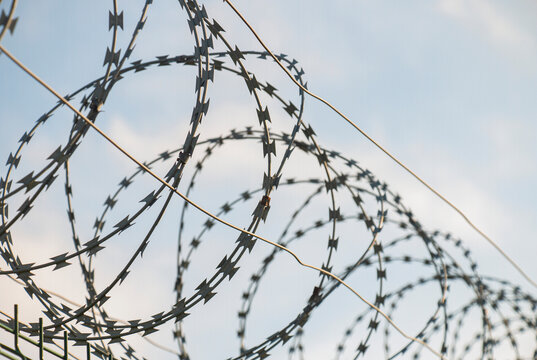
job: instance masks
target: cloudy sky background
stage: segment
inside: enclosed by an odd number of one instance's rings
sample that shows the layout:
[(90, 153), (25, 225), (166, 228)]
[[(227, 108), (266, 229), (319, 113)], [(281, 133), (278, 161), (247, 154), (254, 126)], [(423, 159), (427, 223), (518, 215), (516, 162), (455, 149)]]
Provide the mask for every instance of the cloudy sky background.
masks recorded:
[[(536, 2), (529, 1), (512, 2), (443, 0), (393, 2), (339, 1), (333, 2), (293, 1), (234, 2), (271, 48), (298, 60), (304, 69), (310, 90), (328, 100), (455, 204), (521, 265), (533, 279), (537, 278), (535, 228), (537, 221), (537, 122), (537, 55)], [(49, 1), (45, 4), (21, 2), (16, 10), (20, 19), (14, 34), (6, 36), (1, 44), (63, 95), (104, 74), (102, 63), (111, 34), (108, 30), (108, 3)], [(119, 82), (100, 115), (98, 125), (142, 161), (183, 143), (194, 99), (195, 68), (178, 66), (148, 70)], [(322, 145), (354, 158), (397, 191), (427, 228), (445, 230), (461, 236), (475, 253), (483, 273), (509, 278), (534, 294), (534, 290), (454, 212), (324, 106), (309, 97), (304, 118), (315, 130)], [(172, 302), (176, 231), (172, 218), (160, 231), (144, 258), (134, 279), (126, 282), (111, 305), (115, 316), (129, 318), (138, 313), (149, 315), (164, 309)], [(78, 223), (87, 235), (105, 198), (134, 166), (95, 134), (89, 134), (74, 158), (72, 167)], [(34, 121), (57, 102), (4, 56), (0, 56), (0, 156), (7, 160), (21, 135), (33, 126)], [(63, 186), (60, 178), (23, 225), (15, 229), (17, 248), (33, 261), (66, 252), (71, 246), (62, 197)], [(235, 313), (242, 286), (231, 285), (221, 294), (221, 302), (192, 314), (191, 329), (193, 358), (206, 358), (219, 354), (226, 358), (238, 349), (233, 336), (237, 321)], [(220, 197), (225, 190), (233, 197), (245, 189), (258, 187), (262, 176), (261, 156), (237, 146), (225, 150), (193, 198), (212, 211), (230, 197)], [(150, 59), (155, 56), (191, 54), (194, 44), (178, 2), (160, 1), (151, 6), (146, 27), (130, 60)], [(204, 138), (257, 122), (254, 105), (242, 80), (219, 73), (210, 91), (211, 108), (201, 130)], [(23, 156), (16, 180), (41, 164), (67, 137), (72, 114), (62, 109), (39, 133)], [(261, 50), (259, 44), (222, 1), (206, 1), (207, 12), (225, 28), (227, 37), (242, 50)], [(42, 285), (83, 302), (83, 285), (76, 270), (41, 274)], [(285, 97), (298, 103), (297, 90), (273, 63), (247, 59), (246, 66), (278, 88)], [(33, 322), (40, 312), (27, 301), (25, 291), (0, 278), (0, 308), (9, 312), (16, 301), (24, 307), (23, 320)], [(214, 265), (233, 242), (233, 232), (221, 228), (223, 240), (214, 239), (198, 259), (199, 273)], [(99, 268), (113, 273), (134, 247), (126, 238), (120, 237), (103, 258)], [(332, 353), (346, 324), (334, 328), (334, 336), (318, 335), (307, 349), (307, 356), (322, 358)], [(125, 14), (125, 30), (118, 39), (124, 49), (144, 2), (119, 3)], [(280, 325), (298, 311), (284, 298), (260, 301), (257, 310), (273, 305), (282, 315)], [(132, 192), (134, 198), (123, 205), (126, 210), (156, 186), (150, 179), (143, 179)], [(317, 275), (299, 285), (291, 278), (283, 282), (282, 291), (296, 290), (304, 300)], [(285, 260), (281, 266), (299, 279), (307, 273)], [(137, 346), (151, 356), (162, 358), (167, 355), (140, 342)], [(173, 348), (170, 331), (164, 330), (153, 337)], [(327, 306), (340, 309), (358, 299), (343, 298)], [(258, 329), (278, 327), (259, 315)], [(230, 341), (221, 340), (223, 324), (229, 324)], [(216, 326), (209, 320), (212, 313), (221, 315)], [(124, 217), (119, 210), (108, 223)], [(284, 114), (275, 110), (273, 117), (277, 122)], [(244, 217), (236, 216), (236, 222), (244, 227)], [(335, 315), (345, 318), (347, 312), (341, 310)], [(7, 10), (9, 2), (3, 1), (0, 8)]]

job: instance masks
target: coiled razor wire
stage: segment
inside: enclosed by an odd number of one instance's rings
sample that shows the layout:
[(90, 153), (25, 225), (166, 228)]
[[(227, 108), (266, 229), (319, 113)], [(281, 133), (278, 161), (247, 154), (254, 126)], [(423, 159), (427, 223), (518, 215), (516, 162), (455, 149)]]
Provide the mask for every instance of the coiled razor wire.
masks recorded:
[[(378, 309), (392, 319), (398, 319), (398, 311), (414, 293), (427, 289), (427, 302), (433, 306), (418, 318), (420, 323), (412, 337), (428, 344), (443, 358), (465, 359), (471, 356), (483, 359), (507, 358), (526, 359), (537, 357), (537, 299), (517, 286), (503, 280), (480, 274), (469, 250), (451, 234), (427, 231), (403, 203), (401, 198), (356, 161), (320, 145), (312, 128), (304, 119), (304, 92), (300, 90), (298, 106), (283, 97), (274, 86), (257, 78), (246, 66), (249, 57), (271, 59), (267, 52), (242, 51), (224, 36), (224, 30), (197, 1), (178, 1), (186, 16), (196, 49), (192, 55), (159, 56), (154, 59), (130, 61), (138, 35), (143, 30), (152, 1), (146, 1), (127, 47), (121, 51), (117, 40), (118, 32), (123, 30), (123, 14), (115, 0), (108, 16), (111, 41), (105, 52), (104, 75), (64, 97), (94, 124), (115, 84), (126, 77), (158, 67), (183, 65), (197, 67), (194, 107), (189, 130), (180, 148), (167, 150), (123, 178), (116, 189), (107, 196), (91, 235), (80, 234), (75, 220), (74, 193), (69, 169), (72, 158), (92, 126), (75, 114), (68, 139), (51, 154), (46, 165), (23, 176), (14, 176), (26, 147), (64, 104), (61, 100), (21, 136), (19, 147), (8, 155), (6, 172), (0, 180), (0, 252), (9, 269), (1, 269), (0, 275), (16, 277), (31, 298), (40, 303), (49, 322), (44, 327), (44, 341), (61, 340), (63, 330), (76, 345), (89, 344), (95, 357), (102, 358), (142, 359), (129, 342), (133, 334), (147, 335), (159, 331), (167, 322), (174, 322), (178, 359), (190, 359), (183, 320), (194, 307), (201, 307), (216, 296), (218, 288), (231, 281), (256, 244), (255, 234), (262, 223), (270, 224), (271, 195), (281, 189), (310, 189), (302, 202), (295, 199), (295, 207), (276, 240), (281, 247), (273, 249), (250, 277), (238, 305), (237, 352), (228, 359), (265, 359), (278, 347), (288, 347), (289, 359), (305, 357), (304, 333), (320, 331), (308, 325), (313, 314), (347, 279), (372, 275), (376, 285), (374, 306), (356, 314), (350, 314), (356, 309), (347, 309), (347, 313), (353, 316), (339, 343), (334, 346), (334, 358), (365, 358), (374, 339), (383, 338), (386, 359), (432, 357), (427, 349), (414, 341), (394, 340), (394, 329)], [(176, 299), (173, 306), (149, 317), (119, 321), (108, 314), (105, 307), (111, 292), (127, 278), (134, 262), (140, 260), (176, 193), (163, 184), (140, 197), (140, 203), (107, 231), (105, 225), (107, 218), (127, 188), (149, 170), (162, 163), (168, 169), (164, 179), (176, 190), (181, 183), (188, 183), (186, 194), (188, 198), (213, 155), (232, 143), (254, 143), (263, 155), (266, 169), (257, 188), (246, 189), (222, 204), (216, 216), (223, 217), (240, 208), (250, 208), (251, 216), (243, 226), (247, 232), (238, 232), (235, 243), (210, 274), (190, 293), (182, 289), (195, 253), (213, 229), (215, 219), (208, 217), (192, 240), (188, 241), (184, 232), (193, 225), (187, 214), (192, 207), (184, 201), (178, 222), (177, 273), (175, 284)], [(282, 250), (322, 230), (328, 232), (327, 246), (320, 277), (299, 312), (282, 323), (278, 330), (266, 334), (265, 340), (252, 344), (247, 341), (250, 315), (263, 280)], [(18, 240), (11, 230), (14, 224), (22, 223), (41, 195), (55, 185), (62, 174), (64, 179), (67, 212), (74, 248), (61, 253), (42, 263), (24, 263), (12, 246)], [(204, 140), (199, 138), (203, 130), (202, 121), (209, 111), (209, 89), (216, 72), (227, 72), (243, 78), (256, 106), (256, 117), (250, 126)], [(95, 257), (122, 232), (133, 226), (152, 207), (158, 208), (157, 215), (127, 263), (104, 288), (98, 289), (95, 283)], [(42, 288), (32, 275), (46, 268), (60, 269), (79, 263), (87, 293), (87, 304), (76, 306)], [(286, 164), (297, 153), (314, 158), (322, 172), (315, 177), (286, 177)], [(269, 110), (261, 99), (269, 95), (290, 117), (288, 130), (272, 130)], [(13, 0), (2, 8), (0, 19), (0, 40), (9, 33), (13, 34), (18, 20), (15, 16), (17, 1)], [(336, 253), (343, 242), (360, 244), (364, 248), (347, 263), (337, 263)], [(281, 53), (278, 58), (305, 89), (304, 71), (295, 60)], [(324, 212), (313, 222), (306, 214), (314, 202), (326, 202)], [(21, 331), (33, 336), (38, 334), (39, 323), (21, 324)], [(463, 287), (466, 295), (459, 299), (450, 297), (451, 287)], [(392, 272), (405, 274), (404, 279), (387, 280)], [(14, 204), (15, 195), (27, 194), (24, 202)], [(194, 168), (189, 179), (183, 177), (187, 165)], [(342, 225), (356, 229), (354, 233), (341, 232)], [(216, 43), (225, 47), (225, 51), (212, 51)], [(13, 319), (6, 318), (2, 324), (13, 325)], [(527, 332), (532, 339), (519, 340)], [(189, 160), (194, 157), (199, 160), (193, 165)], [(327, 273), (338, 275), (339, 282)]]

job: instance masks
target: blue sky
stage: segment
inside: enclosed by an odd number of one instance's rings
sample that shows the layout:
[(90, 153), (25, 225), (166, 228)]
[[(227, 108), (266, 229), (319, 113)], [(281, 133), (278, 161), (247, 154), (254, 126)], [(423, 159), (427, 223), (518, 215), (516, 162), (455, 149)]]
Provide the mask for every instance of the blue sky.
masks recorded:
[[(537, 219), (537, 122), (537, 30), (535, 26), (537, 3), (529, 1), (518, 2), (444, 0), (436, 1), (334, 1), (289, 1), (234, 2), (273, 51), (295, 57), (304, 69), (310, 90), (327, 99), (471, 217), (485, 232), (510, 254), (533, 279), (537, 278), (534, 256), (537, 252), (534, 230)], [(21, 2), (16, 13), (20, 18), (15, 34), (5, 36), (1, 44), (63, 95), (103, 74), (102, 62), (110, 37), (107, 25), (110, 3), (49, 1), (45, 4)], [(178, 66), (142, 72), (119, 83), (104, 108), (99, 126), (139, 158), (147, 161), (164, 150), (182, 144), (194, 99), (195, 68)], [(461, 236), (475, 252), (483, 272), (508, 278), (533, 291), (494, 250), (463, 222), (461, 218), (318, 101), (307, 98), (305, 118), (317, 132), (320, 143), (356, 159), (401, 195), (427, 228), (448, 230)], [(5, 57), (0, 55), (0, 154), (5, 160), (16, 148), (19, 137), (57, 101)], [(72, 165), (81, 211), (77, 222), (90, 228), (98, 208), (116, 183), (133, 168), (129, 162), (92, 133)], [(155, 56), (191, 54), (193, 46), (184, 15), (176, 1), (160, 1), (151, 6), (145, 31), (141, 34), (131, 60), (151, 58)], [(210, 93), (211, 107), (201, 138), (257, 122), (253, 105), (241, 81), (219, 73)], [(41, 250), (53, 255), (69, 246), (68, 240), (53, 242), (65, 235), (64, 210), (59, 183), (30, 225), (20, 229), (21, 249), (38, 259)], [(66, 137), (71, 114), (63, 109), (39, 134), (39, 139), (23, 158), (19, 178), (41, 163)], [(209, 179), (203, 184), (217, 194), (227, 189), (234, 197), (241, 187), (259, 183), (260, 176), (246, 171), (242, 179), (246, 184), (237, 184), (232, 172), (256, 161), (257, 157), (239, 148), (227, 150), (226, 158), (236, 160), (235, 164), (215, 164), (215, 174), (230, 181)], [(226, 36), (244, 50), (261, 50), (259, 44), (222, 1), (206, 1), (207, 12), (226, 29)], [(273, 63), (250, 59), (246, 64), (290, 98), (297, 99), (297, 90)], [(174, 251), (169, 243), (147, 257), (139, 279), (151, 279), (150, 270), (157, 268), (164, 272), (173, 271), (175, 258), (162, 260), (159, 251)], [(125, 12), (125, 30), (118, 39), (123, 49), (143, 4), (142, 0), (119, 6)], [(1, 308), (10, 308), (14, 301), (23, 302), (24, 292), (19, 293), (1, 278), (0, 285), (13, 295), (0, 301)], [(73, 274), (59, 274), (74, 284), (63, 290), (80, 300), (82, 288)], [(210, 208), (216, 205), (209, 190), (198, 193), (194, 199)], [(171, 274), (152, 284), (155, 292), (170, 291)], [(151, 308), (163, 305), (147, 294), (141, 294), (140, 302)], [(127, 252), (128, 243), (119, 243), (114, 249), (118, 257)], [(162, 230), (161, 236), (176, 239), (172, 226)], [(211, 353), (201, 345), (193, 345), (201, 358)], [(173, 346), (168, 332), (157, 339)], [(155, 185), (148, 180), (140, 186), (141, 193)], [(3, 1), (0, 8), (6, 10), (10, 1)], [(204, 330), (191, 323), (194, 333)], [(212, 263), (208, 254), (201, 264)], [(333, 354), (333, 343), (325, 353)], [(43, 277), (52, 285), (57, 281)], [(117, 294), (123, 301), (128, 295)], [(100, 169), (108, 176), (97, 175)]]

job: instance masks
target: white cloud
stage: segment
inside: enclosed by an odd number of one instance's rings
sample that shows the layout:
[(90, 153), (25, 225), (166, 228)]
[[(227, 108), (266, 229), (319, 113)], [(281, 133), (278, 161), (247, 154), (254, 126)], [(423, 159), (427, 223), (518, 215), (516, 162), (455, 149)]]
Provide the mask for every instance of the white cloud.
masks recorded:
[(504, 51), (508, 54), (513, 51), (517, 52), (513, 59), (520, 60), (520, 56), (531, 56), (533, 60), (536, 56), (537, 46), (534, 36), (529, 33), (516, 21), (498, 7), (489, 1), (479, 0), (470, 1), (458, 0), (440, 0), (438, 4), (439, 10), (445, 14), (455, 18), (474, 30)]
[(507, 179), (521, 179), (525, 177), (537, 175), (537, 165), (534, 160), (537, 147), (534, 134), (537, 134), (537, 127), (532, 123), (523, 122), (516, 119), (491, 119), (488, 126), (486, 128), (486, 132), (493, 146), (493, 159), (494, 165), (495, 175)]

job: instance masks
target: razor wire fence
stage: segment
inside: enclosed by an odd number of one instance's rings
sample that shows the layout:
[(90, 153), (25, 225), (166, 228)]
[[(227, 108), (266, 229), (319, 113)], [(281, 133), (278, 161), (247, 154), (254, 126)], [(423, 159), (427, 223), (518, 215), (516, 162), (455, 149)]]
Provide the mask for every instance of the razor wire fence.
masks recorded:
[[(236, 351), (229, 359), (263, 359), (284, 347), (291, 358), (304, 358), (307, 332), (324, 331), (310, 326), (312, 318), (344, 287), (363, 299), (350, 283), (366, 276), (374, 296), (358, 314), (353, 307), (346, 311), (347, 326), (334, 350), (334, 358), (363, 358), (381, 348), (386, 358), (431, 357), (458, 359), (477, 357), (484, 359), (508, 356), (520, 359), (537, 357), (536, 315), (537, 301), (533, 295), (510, 282), (479, 273), (477, 263), (463, 241), (449, 233), (427, 230), (398, 195), (356, 160), (322, 145), (305, 118), (305, 92), (300, 89), (298, 100), (287, 99), (277, 88), (248, 69), (249, 60), (274, 61), (268, 51), (241, 51), (217, 20), (210, 17), (205, 6), (195, 1), (179, 1), (194, 44), (193, 54), (167, 55), (132, 61), (138, 37), (143, 32), (153, 1), (147, 0), (141, 8), (129, 39), (120, 50), (119, 33), (124, 30), (124, 11), (116, 0), (107, 14), (110, 40), (104, 51), (103, 75), (65, 95), (23, 133), (16, 148), (7, 157), (7, 169), (0, 181), (0, 252), (7, 268), (0, 268), (0, 276), (17, 282), (47, 318), (27, 324), (20, 322), (17, 307), (12, 317), (3, 311), (0, 329), (13, 336), (13, 345), (2, 342), (0, 355), (12, 359), (39, 358), (77, 358), (68, 352), (75, 346), (84, 346), (86, 359), (143, 359), (131, 344), (135, 335), (150, 336), (172, 323), (176, 349), (170, 352), (180, 359), (190, 359), (185, 318), (203, 315), (203, 306), (218, 298), (217, 291), (232, 283), (261, 240), (274, 248), (261, 260), (247, 281), (237, 305)], [(97, 126), (115, 86), (124, 80), (162, 67), (192, 66), (196, 72), (190, 123), (179, 147), (164, 150), (150, 161), (138, 160)], [(173, 304), (151, 315), (118, 320), (105, 307), (119, 286), (131, 276), (164, 221), (173, 213), (173, 203), (179, 196), (183, 200), (178, 217), (173, 218), (178, 230)], [(99, 134), (135, 165), (135, 170), (124, 176), (115, 189), (103, 196), (104, 203), (90, 233), (81, 230), (76, 220), (81, 210), (76, 208), (76, 183), (69, 172), (89, 134)], [(266, 276), (277, 269), (277, 262), (286, 252), (303, 266), (320, 273), (297, 312), (280, 322), (277, 330), (267, 330), (262, 340), (248, 342), (249, 324)], [(20, 240), (12, 229), (25, 223), (48, 190), (63, 187), (72, 248), (64, 249), (45, 261), (25, 262), (15, 247)], [(238, 194), (226, 193), (224, 202), (212, 213), (193, 201), (194, 189), (214, 163), (213, 159), (232, 145), (258, 154), (260, 170), (254, 187), (243, 187)], [(220, 72), (241, 79), (254, 105), (250, 125), (203, 139), (205, 120), (209, 113), (209, 92)], [(46, 155), (46, 163), (22, 176), (16, 170), (25, 161), (31, 143), (59, 112), (69, 107), (72, 111), (72, 127), (52, 153)], [(39, 284), (34, 274), (44, 271), (58, 272), (73, 268), (77, 263), (87, 293), (84, 305), (61, 297)], [(191, 268), (197, 264), (208, 238), (223, 236), (222, 225), (235, 231), (232, 244), (213, 266), (206, 265), (205, 277), (191, 290), (184, 285)], [(96, 282), (97, 258), (124, 233), (138, 241), (125, 262), (103, 285)], [(292, 249), (323, 231), (324, 248), (319, 265), (308, 265)], [(3, 1), (0, 22), (0, 43), (5, 35), (15, 35), (17, 0)], [(287, 68), (294, 79), (306, 90), (305, 72), (294, 58), (279, 53), (275, 58)], [(396, 320), (408, 311), (410, 302), (428, 310), (415, 315), (417, 327), (410, 332), (403, 331)], [(129, 191), (144, 178), (155, 182), (136, 197), (137, 203), (126, 210), (119, 206), (133, 196)], [(38, 358), (21, 353), (21, 341), (39, 350)], [(269, 240), (258, 233), (268, 225), (277, 235)], [(245, 213), (237, 223), (224, 220), (236, 212)], [(283, 129), (276, 129), (276, 114), (285, 116)], [(301, 163), (312, 165), (316, 175), (301, 171)], [(122, 213), (117, 221), (108, 220), (119, 208)], [(330, 304), (333, 313), (342, 310)], [(106, 171), (99, 171), (98, 176), (106, 177)], [(212, 174), (207, 176), (216, 184)]]

